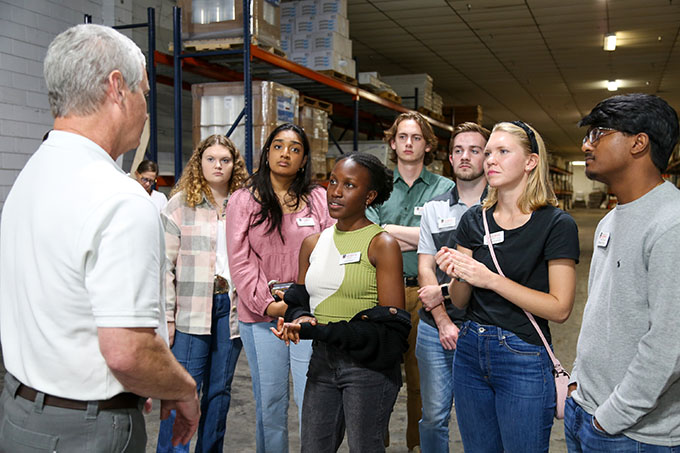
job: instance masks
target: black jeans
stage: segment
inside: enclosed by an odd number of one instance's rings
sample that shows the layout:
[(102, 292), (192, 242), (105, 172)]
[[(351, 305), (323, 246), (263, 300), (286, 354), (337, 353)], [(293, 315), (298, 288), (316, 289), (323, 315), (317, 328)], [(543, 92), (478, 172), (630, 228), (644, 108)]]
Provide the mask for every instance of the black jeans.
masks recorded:
[(347, 433), (350, 452), (381, 452), (385, 450), (383, 440), (401, 383), (401, 370), (399, 362), (392, 369), (382, 372), (371, 370), (358, 363), (346, 354), (320, 341), (313, 341), (313, 351), (308, 372), (302, 411), (302, 425), (301, 434), (302, 452), (317, 453), (337, 451), (343, 440), (345, 429)]

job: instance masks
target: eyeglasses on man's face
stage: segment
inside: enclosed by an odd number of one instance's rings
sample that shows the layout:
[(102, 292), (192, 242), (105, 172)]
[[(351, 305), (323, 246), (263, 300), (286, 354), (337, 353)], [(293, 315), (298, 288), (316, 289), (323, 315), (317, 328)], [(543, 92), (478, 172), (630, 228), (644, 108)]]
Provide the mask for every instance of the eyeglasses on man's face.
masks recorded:
[(596, 127), (589, 130), (584, 137), (582, 143), (584, 146), (588, 141), (592, 145), (596, 144), (602, 137), (610, 134), (617, 131), (616, 129), (603, 127)]
[(140, 180), (142, 183), (150, 185), (153, 184), (154, 184), (158, 181), (155, 179), (150, 179), (145, 177), (141, 177)]

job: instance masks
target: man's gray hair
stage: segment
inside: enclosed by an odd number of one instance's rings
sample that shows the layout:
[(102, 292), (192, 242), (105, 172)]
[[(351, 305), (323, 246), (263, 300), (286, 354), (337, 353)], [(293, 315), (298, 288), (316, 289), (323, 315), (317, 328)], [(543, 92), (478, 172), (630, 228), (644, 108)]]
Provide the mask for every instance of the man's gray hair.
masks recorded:
[(139, 48), (132, 40), (110, 27), (92, 24), (81, 24), (70, 28), (57, 36), (49, 46), (44, 63), (44, 74), (52, 113), (54, 117), (63, 117), (69, 115), (85, 116), (96, 112), (102, 103), (106, 93), (108, 76), (115, 70), (120, 71), (126, 84), (131, 91), (136, 91), (142, 79), (146, 64), (144, 55)]

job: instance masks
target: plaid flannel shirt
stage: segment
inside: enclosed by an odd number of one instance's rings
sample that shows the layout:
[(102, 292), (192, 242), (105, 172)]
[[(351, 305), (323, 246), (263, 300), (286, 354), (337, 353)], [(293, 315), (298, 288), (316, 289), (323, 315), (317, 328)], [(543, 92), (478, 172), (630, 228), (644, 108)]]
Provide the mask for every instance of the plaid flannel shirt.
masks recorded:
[[(183, 191), (172, 197), (161, 213), (161, 219), (165, 231), (166, 253), (166, 317), (168, 322), (175, 322), (176, 329), (184, 333), (199, 335), (211, 334), (213, 289), (215, 272), (218, 210), (206, 199), (193, 208), (186, 205)], [(236, 294), (230, 276), (226, 276), (230, 286), (229, 295), (231, 299), (230, 325), (232, 338), (238, 337), (238, 320), (236, 312)]]

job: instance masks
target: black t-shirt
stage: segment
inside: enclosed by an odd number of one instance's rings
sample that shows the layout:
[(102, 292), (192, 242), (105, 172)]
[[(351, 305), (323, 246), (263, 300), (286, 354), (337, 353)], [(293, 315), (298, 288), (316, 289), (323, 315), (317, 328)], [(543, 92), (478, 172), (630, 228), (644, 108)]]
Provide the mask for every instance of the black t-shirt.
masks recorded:
[[(506, 277), (526, 287), (543, 292), (549, 293), (548, 268), (548, 261), (556, 259), (572, 259), (578, 262), (579, 254), (578, 229), (575, 222), (569, 214), (555, 207), (547, 206), (534, 211), (528, 221), (517, 229), (505, 230), (498, 226), (493, 217), (495, 206), (486, 211), (490, 234), (504, 230), (502, 242), (493, 244), (495, 253), (501, 268)], [(495, 325), (514, 333), (523, 340), (534, 345), (542, 345), (542, 341), (522, 309), (496, 293), (490, 290), (473, 287), (470, 301), (467, 311), (467, 318), (482, 324)], [(484, 231), (481, 206), (476, 206), (469, 209), (462, 217), (457, 233), (458, 244), (473, 251), (473, 257), (498, 274), (487, 246), (483, 241)], [(546, 319), (534, 316), (547, 340), (551, 342), (550, 331)]]

